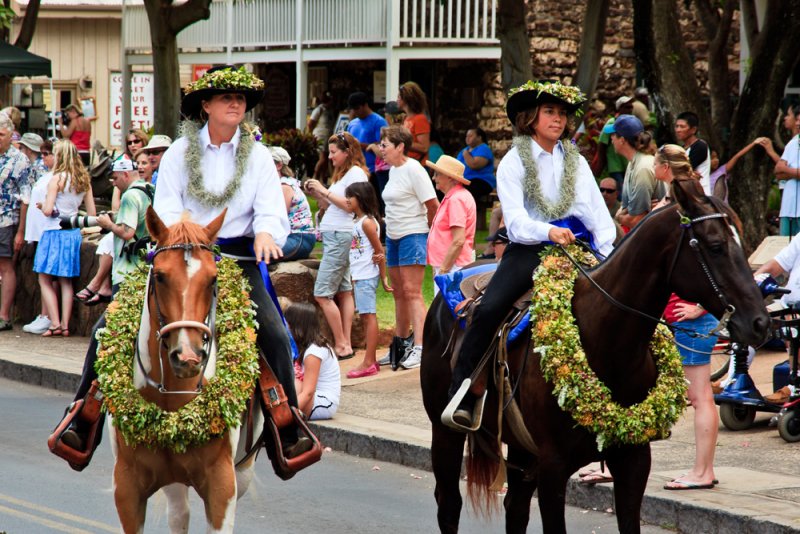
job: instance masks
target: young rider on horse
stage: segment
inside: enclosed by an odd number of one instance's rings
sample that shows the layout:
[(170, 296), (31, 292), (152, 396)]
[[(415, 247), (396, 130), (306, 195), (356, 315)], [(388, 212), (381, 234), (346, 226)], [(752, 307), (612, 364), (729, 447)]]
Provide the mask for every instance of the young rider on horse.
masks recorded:
[[(577, 233), (588, 231), (591, 244), (603, 255), (609, 255), (616, 233), (615, 228), (587, 162), (570, 143), (566, 142), (568, 115), (575, 112), (585, 100), (579, 89), (556, 82), (529, 82), (511, 91), (507, 104), (507, 114), (516, 131), (512, 148), (501, 161), (497, 171), (497, 190), (510, 243), (467, 329), (453, 374), (450, 394), (454, 397), (490, 346), (498, 329), (513, 303), (532, 287), (532, 273), (540, 262), (540, 254), (545, 246), (552, 243), (566, 245), (575, 241)], [(452, 416), (452, 423), (461, 430), (472, 427), (477, 393), (474, 389), (466, 392)]]
[[(161, 160), (159, 176), (153, 207), (166, 226), (178, 222), (186, 211), (193, 221), (205, 226), (227, 208), (227, 214), (218, 235), (218, 243), (223, 254), (234, 256), (251, 286), (250, 299), (257, 305), (256, 319), (259, 324), (257, 342), (278, 381), (282, 386), (291, 406), (297, 407), (290, 340), (278, 310), (269, 294), (257, 263), (282, 257), (281, 247), (289, 233), (289, 224), (283, 202), (278, 173), (268, 149), (239, 128), (246, 112), (256, 106), (263, 98), (263, 82), (255, 76), (242, 70), (225, 67), (212, 69), (189, 87), (181, 105), (181, 113), (191, 120), (183, 124), (183, 136), (172, 144)], [(296, 426), (288, 426), (280, 431), (284, 456), (289, 460), (311, 449), (313, 442), (307, 437), (298, 438)], [(95, 376), (93, 365), (96, 355), (83, 369)], [(192, 120), (207, 121), (200, 130)]]

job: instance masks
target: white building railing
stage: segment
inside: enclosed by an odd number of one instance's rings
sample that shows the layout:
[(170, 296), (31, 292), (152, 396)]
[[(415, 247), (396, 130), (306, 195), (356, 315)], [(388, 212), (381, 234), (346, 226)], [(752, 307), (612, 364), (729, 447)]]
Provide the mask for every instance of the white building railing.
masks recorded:
[[(298, 2), (302, 3), (302, 46), (339, 45), (383, 45), (388, 41), (404, 44), (426, 43), (432, 45), (498, 44), (496, 36), (496, 13), (498, 0), (239, 0), (228, 5), (233, 0), (214, 0), (211, 5), (211, 19), (193, 24), (178, 35), (179, 49), (223, 49), (227, 47), (252, 48), (294, 47), (298, 43), (296, 18)], [(123, 42), (126, 50), (149, 50), (151, 46), (147, 16), (143, 5), (127, 5), (124, 14), (125, 20)], [(399, 14), (399, 35), (391, 36), (390, 15), (394, 7)]]

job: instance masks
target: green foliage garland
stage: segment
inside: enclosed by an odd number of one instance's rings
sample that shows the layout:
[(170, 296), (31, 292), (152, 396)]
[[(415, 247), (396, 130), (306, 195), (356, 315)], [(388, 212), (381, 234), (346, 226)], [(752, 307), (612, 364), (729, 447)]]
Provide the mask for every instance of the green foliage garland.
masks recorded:
[(556, 220), (564, 217), (574, 201), (580, 154), (577, 148), (571, 143), (562, 143), (565, 154), (563, 171), (560, 184), (558, 200), (553, 204), (547, 201), (541, 190), (541, 182), (538, 176), (538, 165), (533, 156), (532, 151), (531, 138), (527, 136), (515, 136), (512, 143), (517, 149), (525, 171), (525, 175), (523, 179), (523, 189), (527, 200), (546, 220)]
[(185, 94), (189, 94), (195, 91), (205, 89), (234, 89), (249, 90), (247, 89), (259, 90), (264, 88), (264, 82), (254, 74), (249, 72), (243, 67), (239, 67), (238, 69), (232, 68), (223, 69), (212, 72), (208, 72), (197, 80), (188, 84), (184, 88)]
[[(541, 355), (540, 365), (546, 380), (553, 384), (553, 393), (562, 409), (570, 414), (577, 424), (597, 435), (598, 450), (602, 450), (608, 446), (629, 444), (638, 445), (666, 437), (686, 406), (686, 382), (680, 357), (666, 327), (659, 326), (649, 346), (658, 370), (657, 383), (643, 402), (627, 408), (612, 400), (611, 391), (598, 378), (590, 366), (581, 346), (579, 332), (572, 313), (572, 300), (575, 280), (578, 274), (569, 259), (554, 247), (548, 247), (542, 254), (542, 263), (535, 272), (531, 310), (534, 351)], [(594, 257), (573, 244), (569, 249), (573, 257), (583, 258), (588, 263), (595, 262)]]
[(530, 80), (523, 84), (510, 90), (508, 96), (509, 98), (515, 94), (524, 91), (537, 91), (537, 96), (546, 93), (566, 102), (573, 105), (585, 102), (586, 98), (578, 86), (574, 86), (566, 85), (556, 81), (534, 81)]
[[(200, 141), (198, 124), (190, 120), (181, 122), (180, 135), (187, 138), (187, 146), (185, 154), (185, 164), (189, 175), (188, 186), (188, 193), (207, 207), (226, 207), (241, 187), (241, 180), (247, 169), (247, 163), (255, 141), (246, 131), (242, 131), (239, 140), (235, 155), (235, 171), (233, 177), (223, 191), (218, 194), (208, 191), (205, 187), (202, 171), (202, 149)], [(214, 177), (218, 180), (224, 177)]]
[(183, 453), (190, 447), (201, 445), (223, 434), (228, 428), (237, 426), (258, 375), (255, 313), (251, 305), (247, 280), (233, 260), (223, 258), (218, 264), (218, 309), (216, 319), (217, 341), (217, 355), (216, 374), (196, 397), (176, 412), (163, 412), (158, 406), (143, 399), (133, 385), (134, 355), (145, 293), (147, 270), (143, 266), (128, 276), (106, 312), (107, 326), (97, 333), (100, 346), (95, 367), (104, 397), (104, 409), (113, 416), (114, 425), (129, 445), (165, 448), (177, 453)]

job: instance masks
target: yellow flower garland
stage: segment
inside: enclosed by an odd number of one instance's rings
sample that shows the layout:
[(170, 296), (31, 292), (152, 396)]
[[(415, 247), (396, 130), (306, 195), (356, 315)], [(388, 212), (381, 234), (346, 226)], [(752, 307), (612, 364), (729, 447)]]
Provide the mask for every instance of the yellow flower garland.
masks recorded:
[(253, 390), (258, 374), (255, 313), (250, 302), (247, 279), (233, 260), (223, 259), (218, 263), (217, 362), (215, 375), (196, 397), (176, 412), (164, 412), (158, 406), (143, 399), (133, 385), (134, 349), (138, 332), (145, 293), (147, 271), (144, 266), (130, 274), (123, 283), (106, 313), (107, 326), (97, 333), (100, 345), (96, 367), (101, 390), (104, 395), (104, 409), (113, 416), (114, 425), (130, 446), (144, 445), (163, 448), (180, 453), (220, 436), (230, 427), (238, 426), (247, 401)]
[[(570, 414), (577, 424), (596, 434), (598, 447), (601, 451), (608, 446), (628, 444), (638, 445), (668, 437), (671, 428), (680, 416), (686, 404), (686, 382), (680, 357), (672, 341), (672, 335), (666, 327), (659, 326), (649, 346), (658, 370), (657, 383), (643, 402), (626, 408), (612, 400), (610, 390), (598, 378), (589, 365), (580, 342), (579, 330), (572, 314), (571, 304), (577, 272), (569, 259), (555, 247), (548, 247), (542, 254), (542, 263), (534, 274), (534, 289), (531, 308), (532, 334), (534, 350), (542, 356), (540, 363), (544, 376), (553, 386), (553, 393), (562, 409)], [(571, 256), (584, 259), (589, 264), (596, 263), (594, 257), (573, 244), (569, 249)]]

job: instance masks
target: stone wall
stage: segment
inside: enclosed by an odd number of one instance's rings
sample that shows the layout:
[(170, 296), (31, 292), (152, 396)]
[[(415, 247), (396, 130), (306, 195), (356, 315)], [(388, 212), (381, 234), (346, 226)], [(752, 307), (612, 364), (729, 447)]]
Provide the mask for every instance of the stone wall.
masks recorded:
[[(499, 159), (510, 147), (511, 129), (504, 112), (505, 96), (501, 84), (499, 62), (476, 62), (460, 62), (450, 61), (440, 71), (437, 83), (437, 102), (440, 113), (434, 118), (435, 124), (446, 137), (443, 144), (446, 153), (452, 154), (463, 146), (463, 136), (469, 122), (478, 119), (478, 125), (487, 132), (490, 144)], [(572, 83), (576, 68), (586, 2), (582, 0), (526, 0), (528, 11), (526, 18), (530, 42), (531, 66), (534, 79), (559, 79), (566, 83)], [(612, 0), (610, 4), (596, 97), (605, 102), (610, 112), (615, 101), (620, 95), (631, 94), (638, 84), (634, 50), (632, 0)], [(704, 94), (708, 94), (707, 49), (702, 28), (692, 9), (688, 9), (685, 2), (679, 2), (682, 36), (689, 48), (701, 90)], [(739, 25), (737, 12), (732, 26), (729, 47), (730, 94), (738, 94), (739, 59)], [(462, 87), (468, 92), (479, 82), (483, 94), (481, 101), (474, 109), (461, 110), (447, 103), (459, 101)]]

